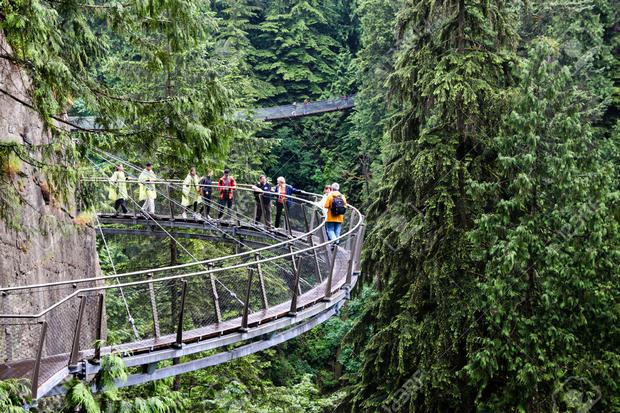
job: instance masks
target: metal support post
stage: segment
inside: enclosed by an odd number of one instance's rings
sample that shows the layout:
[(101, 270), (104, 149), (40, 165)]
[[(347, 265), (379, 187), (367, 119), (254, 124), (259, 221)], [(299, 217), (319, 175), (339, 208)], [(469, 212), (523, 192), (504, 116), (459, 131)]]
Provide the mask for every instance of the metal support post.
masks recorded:
[(38, 387), (42, 355), (47, 332), (48, 323), (44, 320), (41, 324), (41, 329), (37, 351), (37, 354), (32, 374), (31, 385), (31, 394), (33, 399), (37, 399), (38, 394)]
[(104, 311), (105, 299), (105, 295), (102, 293), (98, 293), (98, 310), (96, 326), (95, 352), (93, 361), (98, 363), (101, 359), (101, 348), (103, 344)]
[(256, 265), (259, 278), (259, 283), (261, 291), (261, 295), (263, 307), (266, 310), (269, 306), (268, 302), (268, 298), (264, 281), (264, 276), (262, 270), (262, 264), (258, 261), (260, 261), (260, 253), (256, 253), (255, 258), (257, 262)]
[(215, 278), (212, 272), (214, 266), (213, 262), (208, 264), (209, 274), (209, 278), (210, 282), (213, 301), (214, 309), (216, 317), (216, 322), (218, 323), (222, 322), (221, 309), (220, 311), (219, 295), (217, 289)]
[(329, 274), (327, 280), (324, 298), (328, 300), (331, 298), (332, 292), (333, 274), (334, 272), (336, 259), (338, 251), (337, 247), (333, 252), (331, 261)]
[(68, 366), (73, 367), (77, 366), (80, 348), (80, 344), (81, 328), (83, 316), (85, 308), (86, 300), (87, 296), (81, 296), (80, 301), (76, 324), (74, 334), (71, 353)]
[(314, 229), (315, 223), (315, 215), (316, 214), (312, 213), (311, 223), (309, 225), (305, 209), (305, 205), (302, 204), (302, 214), (304, 218), (304, 222), (306, 230), (308, 234), (308, 242), (312, 250), (314, 259), (315, 267), (319, 281), (322, 282), (322, 276), (320, 268), (317, 250), (314, 246), (313, 234), (310, 231)]
[(300, 278), (302, 259), (303, 257), (300, 255), (297, 266), (297, 269), (295, 273), (295, 277), (294, 284), (292, 289), (293, 293), (291, 301), (291, 307), (290, 305), (289, 315), (295, 316), (297, 312), (297, 305), (298, 297), (301, 293), (300, 288)]
[(363, 247), (363, 243), (366, 229), (366, 224), (362, 223), (359, 230), (358, 235), (356, 240), (355, 255), (354, 259), (355, 259), (353, 270), (354, 273), (359, 273), (361, 270), (361, 252)]
[(173, 207), (172, 198), (170, 192), (170, 185), (168, 184), (166, 185), (167, 191), (167, 195), (169, 206), (170, 220), (173, 221), (175, 220)]
[(249, 305), (251, 295), (251, 291), (253, 276), (253, 270), (250, 266), (247, 268), (248, 280), (245, 301), (243, 311), (241, 327), (241, 331), (247, 331), (248, 327)]
[(291, 235), (292, 237), (292, 229), (290, 224), (289, 213), (288, 203), (288, 199), (285, 199), (283, 204), (285, 223), (286, 229), (290, 237)]
[[(352, 281), (352, 277), (354, 260), (354, 251), (350, 250), (349, 251), (348, 266), (346, 278), (345, 285), (350, 286)], [(356, 245), (355, 240), (356, 234), (350, 234), (348, 242), (353, 245)]]
[(178, 348), (182, 347), (183, 335), (183, 325), (185, 309), (185, 305), (187, 289), (187, 280), (182, 280), (182, 288), (181, 303), (179, 311), (179, 316), (176, 335), (176, 341), (174, 347)]
[(155, 338), (160, 338), (160, 329), (156, 299), (154, 288), (153, 279), (153, 273), (149, 273), (148, 276), (149, 280), (151, 280), (148, 284), (150, 301), (152, 313), (153, 329), (153, 333)]

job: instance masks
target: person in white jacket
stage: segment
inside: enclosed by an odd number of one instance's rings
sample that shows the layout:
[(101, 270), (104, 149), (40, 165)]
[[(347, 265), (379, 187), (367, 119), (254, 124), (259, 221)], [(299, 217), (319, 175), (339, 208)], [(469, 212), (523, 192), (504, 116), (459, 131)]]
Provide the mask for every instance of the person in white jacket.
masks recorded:
[(108, 196), (111, 201), (114, 201), (114, 206), (117, 216), (121, 210), (124, 215), (128, 212), (126, 205), (126, 199), (128, 199), (128, 194), (126, 181), (127, 181), (123, 166), (122, 164), (118, 164), (115, 171), (109, 180), (110, 186)]
[(138, 180), (139, 182), (139, 200), (144, 202), (142, 207), (142, 211), (148, 214), (155, 214), (155, 200), (157, 196), (154, 182), (157, 178), (152, 167), (152, 163), (148, 162), (139, 176)]
[[(193, 210), (194, 215), (195, 219), (197, 214), (198, 203), (200, 199), (200, 193), (199, 178), (196, 173), (196, 170), (193, 166), (183, 182), (182, 193), (182, 206), (187, 208), (191, 206)], [(186, 212), (184, 209), (182, 216), (184, 219), (187, 218)]]

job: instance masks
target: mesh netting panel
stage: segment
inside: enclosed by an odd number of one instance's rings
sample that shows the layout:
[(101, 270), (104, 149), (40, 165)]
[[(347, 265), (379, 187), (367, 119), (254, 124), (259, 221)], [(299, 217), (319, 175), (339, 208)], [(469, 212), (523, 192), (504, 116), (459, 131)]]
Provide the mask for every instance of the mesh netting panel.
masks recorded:
[(39, 382), (43, 382), (49, 378), (64, 367), (68, 366), (74, 336), (77, 323), (77, 319), (79, 304), (79, 297), (74, 297), (56, 307), (47, 314), (45, 318), (48, 324), (47, 332), (41, 364), (41, 368)]
[(42, 329), (42, 323), (29, 322), (19, 323), (13, 324), (0, 324), (0, 380), (11, 378), (24, 378), (31, 379), (33, 375)]

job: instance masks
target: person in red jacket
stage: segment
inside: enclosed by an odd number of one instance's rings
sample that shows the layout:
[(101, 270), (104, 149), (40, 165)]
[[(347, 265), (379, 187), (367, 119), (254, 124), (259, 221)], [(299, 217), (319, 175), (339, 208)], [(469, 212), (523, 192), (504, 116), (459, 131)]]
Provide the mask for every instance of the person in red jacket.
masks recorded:
[(224, 175), (219, 179), (218, 186), (218, 190), (220, 194), (219, 204), (220, 208), (219, 212), (218, 219), (221, 219), (225, 209), (227, 206), (230, 210), (232, 207), (234, 194), (233, 193), (236, 188), (236, 183), (234, 179), (230, 174), (229, 168), (224, 169)]

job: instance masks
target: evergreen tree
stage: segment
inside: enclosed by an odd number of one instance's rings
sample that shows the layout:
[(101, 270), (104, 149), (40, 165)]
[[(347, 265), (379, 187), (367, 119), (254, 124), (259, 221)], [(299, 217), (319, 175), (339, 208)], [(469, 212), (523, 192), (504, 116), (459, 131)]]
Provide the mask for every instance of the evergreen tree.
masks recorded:
[(219, 29), (217, 33), (215, 50), (217, 54), (226, 60), (228, 73), (226, 77), (230, 80), (230, 85), (234, 91), (237, 107), (251, 107), (255, 99), (260, 99), (265, 95), (265, 91), (270, 89), (271, 85), (255, 76), (252, 62), (257, 52), (251, 40), (252, 35), (257, 32), (258, 15), (261, 10), (259, 2), (252, 0), (216, 0), (213, 5), (219, 19)]
[[(543, 39), (536, 41), (522, 69), (521, 83), (514, 94), (512, 109), (493, 144), (498, 155), (494, 180), (473, 184), (472, 192), (486, 211), (478, 220), (475, 229), (469, 234), (473, 244), (472, 253), (482, 273), (473, 299), (480, 315), (478, 338), (468, 342), (468, 363), (464, 370), (471, 387), (477, 388), (476, 407), (483, 411), (505, 411), (516, 407), (530, 412), (575, 411), (602, 397), (595, 411), (616, 411), (620, 408), (619, 387), (620, 345), (619, 313), (613, 309), (620, 296), (618, 289), (613, 287), (620, 281), (620, 228), (617, 215), (620, 205), (620, 194), (615, 188), (617, 181), (613, 163), (607, 160), (610, 153), (617, 152), (618, 141), (597, 139), (590, 117), (592, 99), (575, 85), (580, 82), (572, 74), (572, 67), (561, 65), (561, 46), (554, 40)], [(579, 391), (582, 397), (582, 402), (565, 400), (570, 391)], [(572, 388), (574, 378), (579, 378), (580, 388)]]
[(356, 97), (356, 108), (352, 118), (353, 126), (348, 137), (356, 142), (358, 147), (357, 160), (354, 168), (359, 178), (355, 186), (356, 192), (364, 194), (359, 199), (367, 200), (371, 193), (371, 182), (381, 176), (382, 168), (380, 157), (381, 147), (384, 140), (385, 125), (390, 115), (390, 106), (388, 102), (388, 89), (386, 85), (387, 76), (392, 70), (393, 55), (395, 51), (394, 42), (396, 13), (399, 9), (400, 2), (384, 0), (364, 0), (357, 3), (356, 13), (359, 17), (360, 27), (361, 48), (355, 60), (353, 68), (359, 78), (359, 90)]
[(264, 21), (260, 23), (257, 39), (257, 60), (255, 68), (261, 78), (270, 83), (274, 89), (269, 92), (270, 102), (290, 103), (290, 96), (299, 103), (308, 98), (313, 99), (319, 97), (328, 87), (336, 72), (337, 58), (341, 46), (333, 36), (329, 26), (333, 23), (326, 13), (333, 4), (332, 0), (273, 0), (266, 8)]
[(390, 82), (394, 99), (400, 108), (391, 126), (389, 141), (386, 146), (386, 164), (382, 184), (368, 215), (375, 225), (366, 242), (365, 272), (377, 276), (380, 295), (369, 307), (359, 323), (355, 335), (363, 351), (364, 364), (355, 386), (343, 408), (349, 406), (352, 411), (376, 411), (384, 407), (404, 411), (460, 411), (472, 409), (477, 389), (467, 385), (464, 369), (467, 364), (467, 345), (476, 335), (477, 308), (469, 301), (477, 283), (478, 269), (472, 260), (467, 234), (481, 210), (469, 193), (471, 180), (477, 180), (488, 173), (488, 151), (504, 110), (505, 94), (510, 84), (515, 36), (511, 23), (512, 15), (501, 1), (407, 1), (399, 14), (398, 39), (402, 42)]
[(97, 114), (99, 123), (109, 130), (105, 136), (86, 134), (80, 137), (88, 144), (132, 148), (139, 147), (141, 152), (161, 148), (163, 153), (182, 155), (188, 159), (203, 160), (207, 154), (217, 153), (221, 155), (231, 137), (237, 132), (237, 126), (230, 116), (224, 116), (231, 105), (230, 91), (219, 75), (222, 68), (221, 60), (212, 59), (213, 32), (216, 27), (214, 17), (205, 0), (198, 2), (184, 0), (113, 3), (18, 1), (2, 2), (0, 13), (3, 17), (0, 27), (13, 49), (13, 54), (3, 56), (21, 65), (33, 79), (33, 106), (49, 120), (67, 121), (61, 117), (77, 100), (80, 111)]

